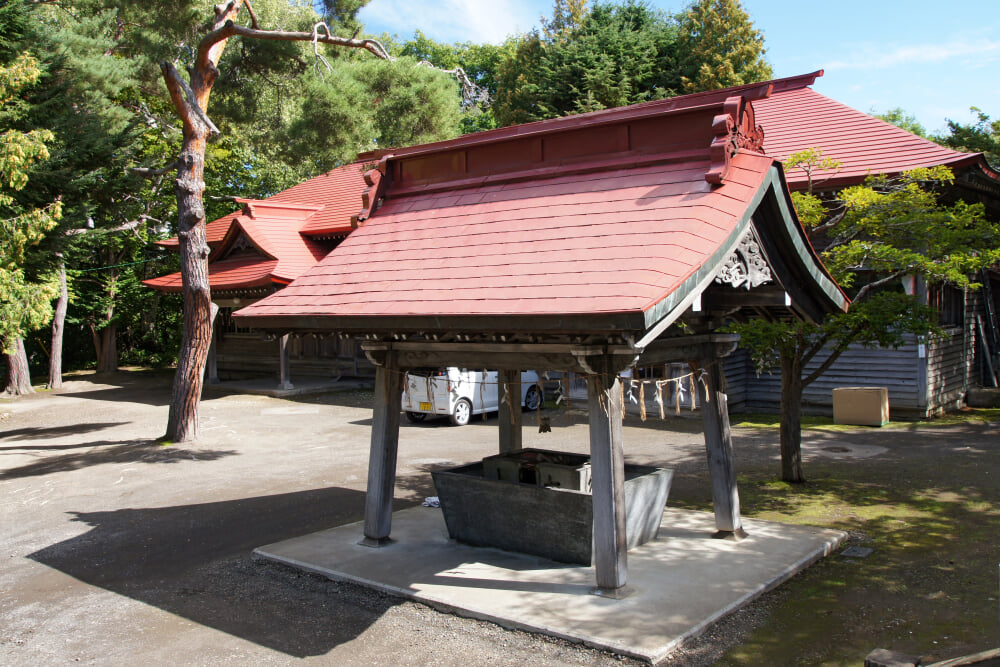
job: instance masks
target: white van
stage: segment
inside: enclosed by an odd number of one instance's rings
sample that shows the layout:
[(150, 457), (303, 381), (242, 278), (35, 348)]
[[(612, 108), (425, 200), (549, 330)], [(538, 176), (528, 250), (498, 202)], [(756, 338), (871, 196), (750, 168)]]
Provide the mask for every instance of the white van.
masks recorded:
[[(498, 371), (488, 371), (484, 372), (451, 367), (428, 369), (411, 369), (404, 376), (402, 407), (411, 423), (423, 421), (428, 415), (448, 416), (452, 424), (461, 426), (469, 423), (472, 415), (498, 411)], [(543, 398), (538, 376), (535, 371), (522, 371), (520, 401), (525, 410), (536, 410)]]

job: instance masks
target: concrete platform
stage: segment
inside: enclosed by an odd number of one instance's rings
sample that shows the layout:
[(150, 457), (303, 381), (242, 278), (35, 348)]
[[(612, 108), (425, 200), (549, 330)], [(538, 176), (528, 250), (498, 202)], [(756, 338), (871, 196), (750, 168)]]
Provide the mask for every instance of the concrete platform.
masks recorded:
[(839, 531), (750, 520), (744, 521), (749, 537), (739, 542), (713, 539), (714, 518), (711, 513), (667, 509), (658, 539), (628, 552), (630, 596), (617, 600), (593, 595), (595, 577), (593, 568), (562, 564), (537, 557), (463, 545), (449, 540), (440, 509), (417, 507), (393, 513), (393, 543), (381, 548), (361, 547), (362, 522), (351, 524), (258, 548), (256, 555), (341, 580), (369, 586), (463, 616), (492, 621), (503, 626), (551, 635), (653, 662), (658, 661), (716, 621), (833, 551), (847, 536)]

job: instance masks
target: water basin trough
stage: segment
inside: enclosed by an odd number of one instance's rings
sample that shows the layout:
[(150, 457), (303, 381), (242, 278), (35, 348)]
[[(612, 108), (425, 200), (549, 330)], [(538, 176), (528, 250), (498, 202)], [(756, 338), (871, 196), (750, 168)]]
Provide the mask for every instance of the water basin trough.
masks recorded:
[[(589, 456), (536, 449), (524, 449), (510, 454), (488, 457), (480, 462), (438, 471), (432, 473), (450, 538), (464, 543), (535, 555), (558, 561), (590, 566), (593, 558), (593, 508), (589, 485)], [(639, 465), (625, 464), (626, 544), (630, 550), (657, 537), (674, 470)]]

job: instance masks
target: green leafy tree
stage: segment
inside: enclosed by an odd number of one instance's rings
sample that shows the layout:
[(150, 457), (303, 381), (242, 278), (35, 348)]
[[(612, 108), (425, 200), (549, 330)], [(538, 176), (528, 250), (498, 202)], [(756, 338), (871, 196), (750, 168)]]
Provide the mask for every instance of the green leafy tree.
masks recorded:
[(683, 91), (690, 93), (756, 82), (774, 78), (771, 67), (766, 61), (763, 35), (755, 29), (750, 18), (739, 0), (698, 0), (679, 16), (679, 30), (677, 42)]
[(906, 113), (900, 106), (887, 110), (884, 114), (873, 114), (878, 118), (903, 129), (911, 133), (924, 138), (929, 138), (926, 129), (912, 114)]
[[(850, 346), (893, 348), (903, 345), (909, 335), (934, 335), (937, 331), (935, 311), (900, 290), (900, 278), (908, 274), (922, 277), (928, 284), (948, 284), (963, 288), (976, 288), (968, 276), (1000, 259), (1000, 226), (987, 220), (981, 204), (940, 204), (941, 191), (954, 180), (947, 167), (913, 170), (898, 176), (873, 176), (862, 185), (849, 187), (840, 192), (837, 200), (827, 203), (827, 217), (812, 222), (812, 236), (821, 235), (826, 247), (822, 254), (830, 273), (854, 297), (849, 312), (831, 315), (820, 323), (753, 320), (730, 327), (741, 336), (741, 346), (748, 351), (760, 372), (780, 367), (782, 384), (780, 433), (782, 480), (802, 483), (800, 415), (803, 390), (824, 374)], [(821, 153), (815, 153), (812, 160), (822, 159)]]
[(534, 32), (523, 37), (513, 56), (501, 66), (494, 109), (498, 122), (502, 125), (526, 122), (632, 104), (666, 97), (676, 92), (680, 85), (677, 67), (676, 28), (670, 17), (642, 2), (628, 0), (621, 4), (597, 3), (584, 15), (568, 19), (559, 17), (560, 6), (556, 6), (557, 18), (544, 33)]
[(56, 296), (57, 284), (49, 277), (42, 275), (32, 276), (25, 266), (26, 254), (30, 247), (41, 241), (45, 234), (55, 226), (61, 214), (61, 203), (56, 201), (39, 208), (27, 208), (20, 206), (14, 195), (28, 185), (31, 166), (50, 157), (46, 144), (53, 140), (53, 133), (47, 129), (20, 130), (17, 126), (25, 110), (20, 97), (24, 90), (36, 82), (42, 73), (37, 60), (23, 52), (11, 62), (0, 65), (0, 343), (7, 360), (8, 380), (5, 393), (13, 395), (28, 393), (32, 390), (23, 341), (24, 335), (46, 323), (52, 315), (51, 300)]
[(977, 118), (976, 122), (963, 124), (947, 119), (948, 134), (934, 138), (937, 142), (957, 150), (973, 152), (983, 152), (991, 166), (996, 169), (1000, 169), (1000, 119), (994, 120), (980, 109), (972, 106), (970, 110)]

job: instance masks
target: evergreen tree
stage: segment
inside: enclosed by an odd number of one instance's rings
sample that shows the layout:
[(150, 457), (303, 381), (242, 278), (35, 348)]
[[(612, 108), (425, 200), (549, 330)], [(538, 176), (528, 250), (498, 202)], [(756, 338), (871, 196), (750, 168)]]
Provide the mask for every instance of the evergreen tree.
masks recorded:
[(533, 32), (523, 38), (514, 56), (501, 67), (499, 87), (494, 112), (502, 125), (526, 122), (626, 105), (666, 97), (676, 92), (681, 82), (677, 74), (676, 27), (668, 16), (639, 1), (629, 0), (621, 4), (597, 3), (581, 18), (559, 18), (560, 6), (556, 6), (557, 18), (545, 24), (550, 27), (545, 33)]
[(970, 111), (977, 116), (977, 122), (964, 124), (947, 119), (948, 134), (934, 138), (937, 142), (954, 149), (971, 152), (983, 152), (991, 166), (996, 169), (1000, 169), (1000, 119), (994, 120), (977, 107), (971, 107)]
[(699, 0), (680, 15), (677, 45), (680, 56), (679, 64), (684, 92), (690, 93), (745, 84), (773, 78), (772, 69), (763, 57), (765, 53), (763, 35), (753, 27), (752, 21), (739, 0)]

